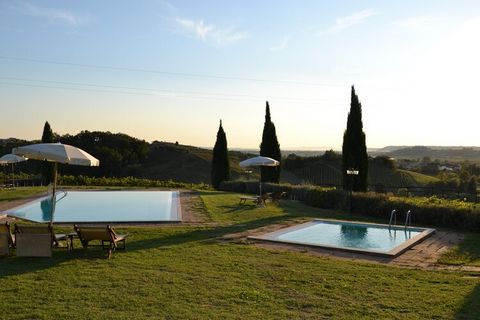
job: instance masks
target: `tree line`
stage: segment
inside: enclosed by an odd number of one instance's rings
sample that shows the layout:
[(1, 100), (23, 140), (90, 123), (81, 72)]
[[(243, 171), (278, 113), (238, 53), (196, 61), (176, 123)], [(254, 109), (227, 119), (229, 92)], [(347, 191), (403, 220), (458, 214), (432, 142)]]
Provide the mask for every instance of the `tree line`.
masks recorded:
[[(82, 131), (75, 135), (59, 135), (54, 133), (48, 121), (44, 125), (41, 140), (34, 141), (16, 140), (6, 141), (0, 149), (1, 153), (10, 153), (12, 148), (30, 143), (51, 143), (60, 142), (78, 147), (93, 155), (100, 160), (100, 167), (92, 167), (72, 166), (59, 164), (59, 170), (62, 174), (69, 175), (85, 175), (97, 177), (115, 177), (125, 175), (127, 168), (135, 168), (141, 166), (147, 162), (150, 151), (150, 144), (142, 140), (131, 137), (125, 134), (96, 131)], [(51, 180), (53, 171), (51, 162), (31, 160), (15, 165), (23, 172), (33, 174), (41, 172), (43, 183), (48, 184)]]

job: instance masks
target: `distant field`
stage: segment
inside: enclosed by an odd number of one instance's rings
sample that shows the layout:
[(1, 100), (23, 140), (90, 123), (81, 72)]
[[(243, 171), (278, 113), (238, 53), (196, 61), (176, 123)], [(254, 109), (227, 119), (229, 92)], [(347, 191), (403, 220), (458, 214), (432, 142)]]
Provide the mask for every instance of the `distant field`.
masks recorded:
[[(438, 181), (438, 179), (434, 177), (406, 170), (391, 169), (374, 163), (370, 163), (369, 168), (369, 184), (374, 185), (381, 184), (385, 186), (406, 187), (414, 187), (423, 186), (428, 183)], [(342, 185), (342, 173), (340, 164), (333, 163), (322, 160), (319, 160), (300, 169), (293, 170), (292, 173), (294, 174), (305, 183), (309, 183), (321, 185)]]
[(415, 180), (418, 184), (423, 185), (434, 182), (436, 182), (440, 181), (438, 178), (431, 176), (415, 172), (406, 170), (398, 169), (397, 171), (410, 176), (413, 180)]

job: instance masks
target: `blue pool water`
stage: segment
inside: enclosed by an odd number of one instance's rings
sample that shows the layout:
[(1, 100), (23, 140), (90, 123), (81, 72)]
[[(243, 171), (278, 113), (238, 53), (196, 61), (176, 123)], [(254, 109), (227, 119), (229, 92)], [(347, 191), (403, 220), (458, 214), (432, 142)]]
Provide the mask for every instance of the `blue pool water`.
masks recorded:
[[(179, 193), (168, 191), (68, 191), (64, 198), (62, 193), (57, 194), (57, 203), (55, 209), (53, 222), (58, 223), (91, 222), (151, 222), (180, 221)], [(50, 198), (43, 198), (27, 204), (7, 211), (8, 215), (32, 221), (41, 222), (47, 222), (51, 220), (52, 207)]]
[(257, 237), (251, 237), (257, 239), (325, 247), (332, 248), (349, 249), (355, 251), (362, 251), (389, 254), (394, 253), (395, 250), (408, 244), (412, 245), (432, 232), (434, 229), (394, 227), (390, 228), (385, 225), (352, 222), (324, 220), (313, 220), (315, 221), (284, 229)]

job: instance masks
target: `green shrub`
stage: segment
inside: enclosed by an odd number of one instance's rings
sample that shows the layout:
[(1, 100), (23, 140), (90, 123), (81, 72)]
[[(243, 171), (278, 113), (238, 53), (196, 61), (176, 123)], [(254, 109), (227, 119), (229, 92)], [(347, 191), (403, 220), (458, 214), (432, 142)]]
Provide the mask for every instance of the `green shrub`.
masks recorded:
[[(306, 185), (277, 184), (273, 183), (262, 183), (262, 194), (270, 192), (272, 193), (279, 192), (287, 192), (289, 198), (295, 200), (306, 201), (307, 195), (312, 189), (319, 190), (336, 190), (332, 188), (323, 188)], [(244, 193), (251, 194), (259, 194), (259, 181), (225, 181), (220, 184), (220, 190), (232, 192)]]
[[(464, 201), (443, 199), (436, 197), (409, 197), (393, 196), (389, 194), (380, 194), (372, 192), (366, 193), (356, 192), (351, 195), (351, 206), (352, 212), (364, 215), (387, 220), (392, 210), (396, 209), (398, 216), (397, 222), (402, 225), (408, 210), (412, 210), (412, 223), (418, 225), (457, 228), (480, 231), (480, 208), (475, 204)], [(350, 206), (349, 194), (343, 190), (338, 190), (334, 188), (323, 188), (306, 185), (299, 185), (264, 183), (262, 187), (263, 192), (288, 192), (289, 198), (303, 201), (308, 205), (325, 209), (346, 210)], [(259, 183), (254, 181), (228, 181), (221, 184), (220, 189), (226, 191), (254, 194), (258, 194), (259, 188)]]
[(404, 221), (407, 210), (411, 210), (412, 214), (412, 224), (420, 225), (467, 229), (480, 231), (480, 209), (474, 204), (458, 200), (453, 200), (443, 199), (436, 197), (421, 197), (411, 198), (370, 193), (354, 193), (352, 199), (352, 211), (355, 212), (378, 218), (384, 218), (389, 217), (390, 212), (395, 209), (397, 212), (399, 221)]
[(117, 187), (129, 187), (152, 188), (163, 188), (186, 189), (190, 189), (211, 190), (210, 186), (206, 184), (195, 184), (176, 182), (169, 180), (170, 181), (153, 180), (130, 177), (113, 177), (109, 178), (103, 177), (89, 177), (80, 175), (78, 176), (63, 175), (59, 177), (58, 184), (66, 186), (94, 186)]
[(410, 193), (408, 189), (406, 188), (399, 188), (397, 192), (397, 196), (402, 197), (410, 197)]
[(342, 190), (338, 190), (330, 188), (312, 188), (306, 192), (305, 204), (312, 206), (328, 209), (342, 210), (346, 208), (348, 201), (347, 193)]

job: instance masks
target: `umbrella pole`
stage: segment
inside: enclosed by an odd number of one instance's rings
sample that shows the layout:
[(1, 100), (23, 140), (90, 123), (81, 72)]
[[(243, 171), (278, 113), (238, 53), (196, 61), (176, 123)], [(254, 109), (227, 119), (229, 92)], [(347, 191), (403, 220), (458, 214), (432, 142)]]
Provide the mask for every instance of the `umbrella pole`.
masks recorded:
[(56, 193), (57, 175), (58, 166), (57, 162), (54, 162), (53, 178), (53, 182), (52, 201), (52, 208), (51, 221), (49, 222), (53, 223), (53, 219), (56, 205)]
[(13, 188), (15, 188), (15, 184), (14, 173), (14, 163), (12, 163), (12, 180)]

